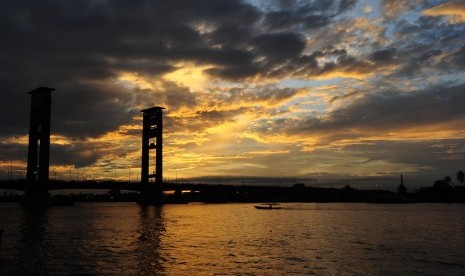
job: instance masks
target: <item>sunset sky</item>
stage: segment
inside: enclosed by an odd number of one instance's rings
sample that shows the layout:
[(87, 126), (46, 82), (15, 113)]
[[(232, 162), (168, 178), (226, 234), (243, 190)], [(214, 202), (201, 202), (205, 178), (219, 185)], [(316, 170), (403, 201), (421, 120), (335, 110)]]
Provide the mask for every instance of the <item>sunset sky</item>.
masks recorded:
[(404, 174), (407, 186), (431, 186), (433, 181), (465, 169), (465, 3), (461, 1), (388, 0), (384, 1), (332, 0), (299, 1), (245, 0), (124, 1), (96, 0), (30, 1), (1, 0), (0, 5), (0, 126), (0, 178), (6, 179), (11, 166), (16, 179), (24, 175), (26, 167), (30, 96), (27, 92), (40, 86), (56, 88), (52, 95), (51, 178), (69, 180), (69, 172), (96, 179), (114, 178), (135, 181), (140, 173), (141, 110), (155, 105), (165, 107), (164, 128), (164, 174), (167, 179), (215, 176), (219, 178), (244, 178), (304, 179), (310, 186), (314, 178), (322, 182), (371, 186), (383, 183), (398, 185), (400, 172)]

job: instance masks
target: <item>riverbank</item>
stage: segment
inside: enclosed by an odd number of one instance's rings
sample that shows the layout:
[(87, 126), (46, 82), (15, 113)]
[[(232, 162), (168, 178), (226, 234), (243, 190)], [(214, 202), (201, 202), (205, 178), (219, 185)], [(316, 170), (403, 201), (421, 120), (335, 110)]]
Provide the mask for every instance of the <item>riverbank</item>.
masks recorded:
[[(325, 188), (307, 187), (303, 185), (295, 185), (291, 187), (267, 186), (245, 186), (223, 185), (190, 184), (181, 186), (171, 185), (169, 190), (165, 192), (164, 203), (178, 204), (192, 202), (218, 203), (239, 202), (245, 203), (262, 202), (356, 202), (379, 203), (420, 203), (433, 202), (456, 203), (465, 203), (465, 186), (457, 186), (446, 189), (440, 189), (433, 187), (420, 188), (410, 192), (399, 193), (387, 190), (360, 190), (348, 186), (339, 189), (333, 188)], [(52, 205), (70, 205), (74, 202), (137, 202), (140, 193), (116, 189), (112, 189), (100, 194), (84, 193), (56, 194), (52, 196)], [(0, 202), (21, 202), (21, 195), (11, 195), (5, 194), (0, 197)]]

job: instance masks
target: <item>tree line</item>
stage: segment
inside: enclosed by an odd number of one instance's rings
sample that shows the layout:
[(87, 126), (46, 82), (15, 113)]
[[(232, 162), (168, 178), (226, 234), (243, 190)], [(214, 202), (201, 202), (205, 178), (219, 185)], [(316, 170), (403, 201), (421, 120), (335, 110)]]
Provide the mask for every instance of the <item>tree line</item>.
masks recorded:
[[(446, 189), (451, 188), (452, 178), (449, 176), (445, 176), (443, 179), (437, 180), (433, 183), (433, 187), (437, 189)], [(457, 180), (462, 186), (465, 181), (465, 174), (462, 170), (459, 170), (458, 172), (457, 170), (456, 177)]]

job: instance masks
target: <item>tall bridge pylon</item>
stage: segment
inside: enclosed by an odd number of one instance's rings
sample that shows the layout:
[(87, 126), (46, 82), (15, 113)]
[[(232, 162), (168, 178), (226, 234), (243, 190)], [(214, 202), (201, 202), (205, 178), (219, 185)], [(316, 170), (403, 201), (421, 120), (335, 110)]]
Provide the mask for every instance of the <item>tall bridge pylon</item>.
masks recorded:
[[(142, 146), (141, 184), (142, 184), (140, 198), (138, 202), (143, 205), (160, 205), (164, 203), (162, 190), (163, 178), (163, 163), (162, 165), (163, 157), (163, 111), (163, 107), (156, 106), (154, 107), (142, 110), (143, 114)], [(155, 152), (155, 162), (152, 173), (150, 173), (150, 158), (152, 152)], [(150, 179), (154, 179), (155, 184), (151, 186)]]
[[(156, 185), (161, 185), (163, 180), (163, 165), (162, 161), (163, 149), (163, 111), (163, 107), (156, 106), (154, 107), (142, 110), (143, 114), (142, 146), (142, 155), (141, 178), (141, 184), (148, 184), (153, 177)], [(150, 158), (152, 152), (155, 152), (155, 162), (152, 173), (149, 172)]]
[(27, 188), (22, 201), (22, 206), (29, 207), (48, 206), (50, 203), (50, 196), (48, 193), (50, 143), (51, 92), (56, 89), (45, 87), (40, 87), (29, 92), (31, 96), (30, 122), (29, 131), (28, 155), (27, 164)]
[(40, 87), (29, 92), (31, 96), (30, 124), (29, 131), (28, 157), (27, 170), (27, 180), (32, 189), (42, 190), (47, 191), (47, 185), (49, 177), (50, 136), (51, 99), (51, 92), (56, 89), (45, 87)]

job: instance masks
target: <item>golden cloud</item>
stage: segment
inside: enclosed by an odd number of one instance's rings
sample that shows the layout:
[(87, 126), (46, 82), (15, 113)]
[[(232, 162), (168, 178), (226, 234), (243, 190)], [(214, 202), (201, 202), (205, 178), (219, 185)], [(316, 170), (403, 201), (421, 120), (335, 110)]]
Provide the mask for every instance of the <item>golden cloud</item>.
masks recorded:
[(206, 88), (209, 84), (210, 78), (204, 71), (212, 67), (210, 66), (200, 66), (192, 64), (184, 64), (183, 63), (176, 65), (178, 69), (173, 72), (164, 75), (163, 78), (166, 80), (174, 82), (178, 85), (188, 87), (192, 91), (201, 91)]
[(449, 17), (449, 23), (452, 24), (456, 24), (465, 23), (465, 3), (453, 2), (449, 2), (451, 3), (445, 3), (423, 11), (423, 14), (429, 16), (445, 16)]

